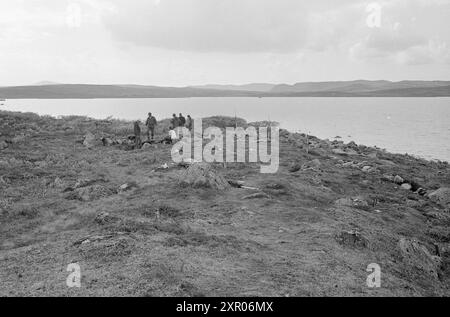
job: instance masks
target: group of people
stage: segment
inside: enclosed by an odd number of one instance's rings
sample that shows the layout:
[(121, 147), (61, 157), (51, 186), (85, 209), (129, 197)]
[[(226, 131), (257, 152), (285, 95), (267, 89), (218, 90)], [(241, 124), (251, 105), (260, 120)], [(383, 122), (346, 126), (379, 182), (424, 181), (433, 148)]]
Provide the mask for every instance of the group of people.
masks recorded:
[(181, 127), (185, 127), (189, 129), (191, 132), (193, 125), (193, 121), (190, 115), (186, 116), (188, 117), (186, 118), (180, 113), (178, 118), (176, 114), (173, 114), (173, 116), (171, 120), (171, 128), (175, 130), (176, 128)]
[[(175, 113), (170, 122), (169, 130), (169, 134), (162, 140), (157, 143), (171, 143), (175, 140), (179, 138), (177, 130), (184, 127), (191, 131), (193, 127), (193, 120), (189, 114), (186, 119), (181, 112), (178, 117)], [(147, 128), (146, 134), (148, 142), (154, 143), (155, 130), (158, 124), (157, 120), (152, 113), (149, 113), (145, 125)], [(134, 124), (134, 128), (135, 148), (141, 148), (142, 144), (141, 135), (140, 121), (136, 121)]]

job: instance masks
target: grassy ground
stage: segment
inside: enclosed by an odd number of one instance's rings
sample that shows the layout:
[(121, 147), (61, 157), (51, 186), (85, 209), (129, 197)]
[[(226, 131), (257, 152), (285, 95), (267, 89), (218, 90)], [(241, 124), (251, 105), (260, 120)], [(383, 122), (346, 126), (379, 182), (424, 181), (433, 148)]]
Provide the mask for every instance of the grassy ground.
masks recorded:
[[(429, 190), (450, 186), (450, 170), (447, 163), (425, 161), (404, 155), (395, 155), (371, 148), (359, 147), (353, 152), (340, 144), (309, 138), (307, 147), (305, 136), (281, 131), (280, 170), (274, 175), (260, 174), (257, 164), (228, 164), (226, 169), (219, 164), (216, 169), (229, 180), (238, 180), (259, 190), (232, 188), (226, 191), (177, 185), (183, 168), (171, 164), (169, 169), (158, 169), (162, 165), (171, 162), (169, 145), (160, 145), (143, 150), (129, 150), (123, 145), (104, 147), (99, 145), (89, 149), (78, 142), (88, 130), (99, 136), (125, 137), (131, 133), (132, 124), (119, 121), (103, 122), (77, 117), (56, 119), (28, 114), (0, 112), (0, 140), (8, 140), (9, 147), (0, 151), (0, 296), (341, 296), (449, 296), (450, 269), (450, 215), (445, 208), (386, 179), (383, 175), (398, 175)], [(382, 288), (370, 289), (366, 284), (369, 263), (378, 263), (382, 271)], [(81, 288), (66, 287), (67, 267), (71, 262), (81, 265)], [(420, 243), (426, 251), (405, 254), (398, 243), (403, 239)], [(158, 138), (164, 135), (165, 123), (158, 128)], [(254, 193), (265, 193), (254, 199), (242, 199)], [(118, 190), (122, 184), (129, 184), (127, 191)], [(371, 172), (363, 171), (364, 166), (372, 167)]]

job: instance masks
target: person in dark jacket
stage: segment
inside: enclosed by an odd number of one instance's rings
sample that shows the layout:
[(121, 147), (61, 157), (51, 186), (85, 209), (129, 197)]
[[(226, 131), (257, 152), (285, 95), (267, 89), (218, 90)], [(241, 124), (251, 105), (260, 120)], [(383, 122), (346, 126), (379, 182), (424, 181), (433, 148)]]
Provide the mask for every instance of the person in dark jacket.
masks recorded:
[(135, 149), (140, 149), (142, 145), (141, 138), (141, 134), (140, 121), (136, 121), (134, 124), (134, 128), (135, 142)]
[(147, 139), (150, 140), (150, 133), (151, 135), (151, 140), (154, 140), (155, 129), (157, 125), (157, 121), (155, 117), (151, 114), (153, 113), (149, 113), (148, 116), (146, 123), (147, 129)]
[(190, 115), (188, 115), (187, 118), (186, 123), (186, 127), (190, 130), (188, 131), (192, 131), (193, 125), (193, 121)]
[(171, 125), (175, 130), (178, 126), (179, 128), (179, 120), (177, 116), (175, 115), (177, 114), (173, 114), (173, 118), (171, 120)]
[(184, 117), (181, 112), (179, 115), (179, 127), (185, 127), (186, 121), (185, 117)]

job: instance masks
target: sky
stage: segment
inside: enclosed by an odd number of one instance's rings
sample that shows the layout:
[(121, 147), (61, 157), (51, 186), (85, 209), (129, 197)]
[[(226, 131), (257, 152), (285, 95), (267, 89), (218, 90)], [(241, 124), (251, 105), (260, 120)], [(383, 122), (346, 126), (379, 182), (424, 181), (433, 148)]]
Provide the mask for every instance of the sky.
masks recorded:
[(364, 79), (409, 80), (450, 80), (450, 0), (391, 0), (377, 1), (349, 0), (81, 0), (0, 0), (0, 86), (27, 85), (45, 81), (64, 83), (114, 84), (138, 84), (168, 86), (183, 86), (207, 84), (286, 83)]

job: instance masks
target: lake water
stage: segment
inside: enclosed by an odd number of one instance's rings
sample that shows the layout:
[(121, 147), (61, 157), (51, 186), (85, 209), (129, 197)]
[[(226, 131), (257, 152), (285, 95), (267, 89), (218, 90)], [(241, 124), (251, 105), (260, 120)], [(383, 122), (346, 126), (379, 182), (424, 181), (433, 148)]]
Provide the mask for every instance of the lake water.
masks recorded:
[(95, 118), (102, 119), (109, 117), (132, 120), (140, 119), (145, 120), (147, 112), (151, 112), (159, 119), (170, 117), (172, 113), (191, 114), (192, 118), (217, 115), (238, 116), (250, 121), (272, 120), (280, 122), (282, 127), (294, 132), (303, 132), (323, 138), (334, 139), (337, 135), (347, 142), (352, 140), (360, 144), (380, 147), (396, 153), (407, 153), (430, 159), (436, 159), (450, 161), (450, 98), (188, 98), (184, 99), (102, 99), (76, 100), (72, 99), (56, 100), (7, 100), (0, 108), (13, 111), (32, 112), (54, 116), (65, 115), (84, 115)]

